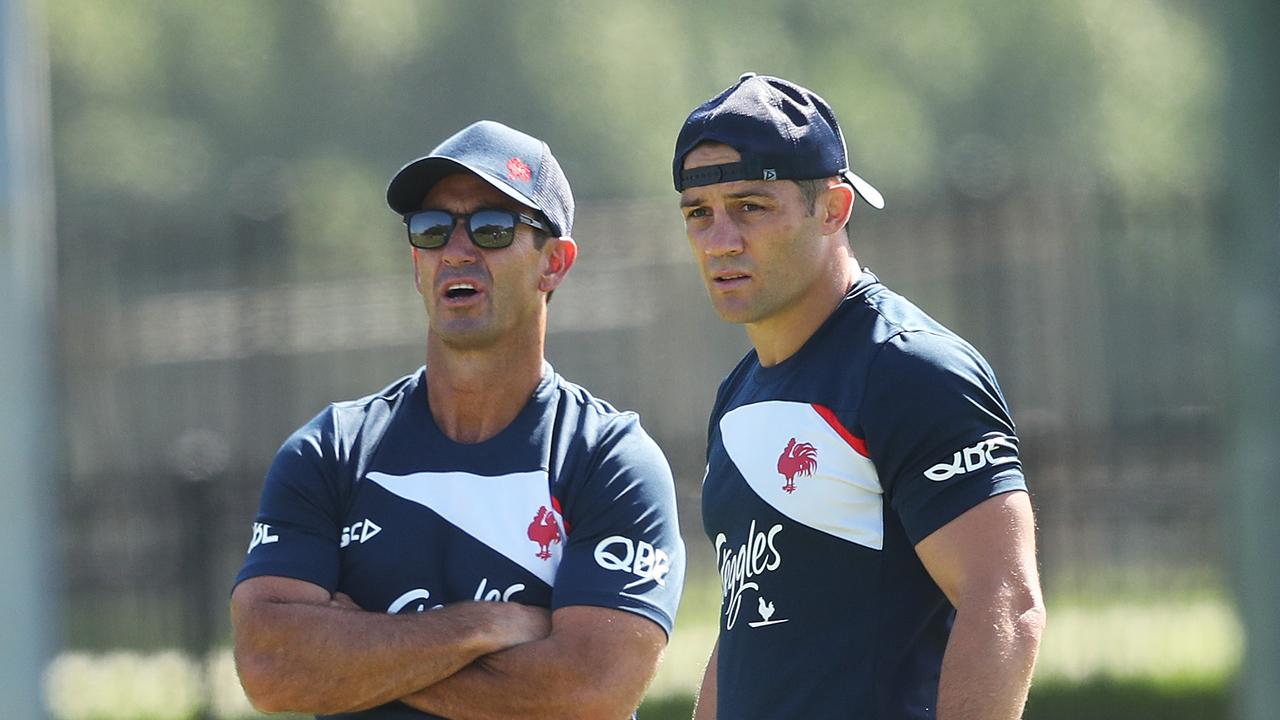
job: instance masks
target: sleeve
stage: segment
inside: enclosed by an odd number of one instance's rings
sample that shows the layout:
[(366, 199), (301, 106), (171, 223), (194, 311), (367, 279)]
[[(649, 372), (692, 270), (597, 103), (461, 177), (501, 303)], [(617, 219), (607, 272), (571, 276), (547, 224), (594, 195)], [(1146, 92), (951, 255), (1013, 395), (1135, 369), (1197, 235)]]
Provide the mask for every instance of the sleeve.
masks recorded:
[(566, 508), (567, 539), (553, 591), (552, 609), (574, 605), (588, 605), (623, 609), (649, 618), (670, 634), (683, 586), (686, 553), (679, 530), (673, 477), (667, 461), (657, 444), (644, 432), (633, 414), (623, 415), (606, 434), (587, 469), (587, 476)]
[(332, 592), (336, 588), (339, 575), (339, 541), (342, 513), (336, 481), (338, 469), (334, 413), (331, 407), (293, 434), (278, 451), (267, 473), (245, 561), (235, 580), (236, 584), (255, 576), (271, 575), (288, 577), (313, 583)]
[(966, 511), (994, 495), (1026, 488), (1019, 457), (1016, 430), (991, 368), (975, 350), (961, 339), (932, 332), (903, 332), (888, 340), (870, 366), (860, 416), (868, 447), (886, 495), (913, 545)]

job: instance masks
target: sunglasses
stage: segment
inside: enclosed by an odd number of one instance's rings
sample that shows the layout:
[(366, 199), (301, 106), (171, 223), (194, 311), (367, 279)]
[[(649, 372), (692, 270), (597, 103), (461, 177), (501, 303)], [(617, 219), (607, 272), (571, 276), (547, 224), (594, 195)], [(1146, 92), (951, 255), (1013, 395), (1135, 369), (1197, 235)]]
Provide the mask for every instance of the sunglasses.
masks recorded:
[(524, 224), (545, 232), (550, 232), (550, 227), (534, 218), (521, 212), (502, 209), (482, 208), (468, 214), (455, 214), (445, 210), (429, 209), (410, 213), (404, 217), (410, 244), (418, 249), (438, 249), (446, 245), (457, 222), (464, 221), (468, 236), (475, 246), (488, 249), (504, 248), (511, 245), (515, 237), (517, 224)]

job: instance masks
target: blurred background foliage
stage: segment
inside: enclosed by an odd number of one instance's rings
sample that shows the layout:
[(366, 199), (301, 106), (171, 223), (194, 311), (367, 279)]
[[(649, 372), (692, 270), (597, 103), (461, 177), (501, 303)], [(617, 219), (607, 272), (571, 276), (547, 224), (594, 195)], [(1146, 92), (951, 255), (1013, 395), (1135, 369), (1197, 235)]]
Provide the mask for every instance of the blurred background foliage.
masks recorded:
[[(231, 215), (285, 216), (290, 271), (301, 278), (331, 269), (386, 269), (400, 261), (399, 247), (375, 240), (391, 222), (379, 201), (390, 171), (479, 116), (534, 129), (557, 151), (581, 198), (670, 197), (669, 160), (675, 132), (687, 111), (749, 69), (797, 79), (819, 90), (839, 109), (854, 157), (899, 209), (933, 203), (953, 190), (984, 199), (1027, 185), (1048, 188), (1095, 183), (1133, 208), (1199, 196), (1217, 184), (1220, 150), (1214, 115), (1223, 78), (1220, 54), (1199, 3), (1169, 1), (1052, 0), (1012, 7), (1002, 2), (853, 3), (842, 1), (641, 3), (378, 0), (363, 3), (317, 0), (196, 2), (49, 0), (62, 219), (118, 232), (127, 244), (155, 242), (130, 231), (135, 215), (176, 216), (163, 244), (172, 257), (199, 257), (203, 228), (229, 224)], [(114, 224), (98, 207), (117, 207)]]
[[(1223, 578), (1216, 486), (1223, 411), (1213, 292), (1218, 273), (1213, 224), (1222, 199), (1224, 47), (1210, 4), (1191, 0), (870, 3), (844, 0), (666, 2), (351, 0), (45, 0), (54, 81), (52, 87), (67, 469), (63, 507), (67, 649), (85, 652), (183, 650), (136, 661), (113, 653), (99, 674), (116, 699), (85, 709), (85, 657), (68, 654), (50, 671), (53, 705), (63, 717), (130, 717), (121, 676), (155, 682), (139, 662), (196, 675), (188, 712), (239, 713), (226, 655), (226, 594), (246, 543), (263, 471), (278, 443), (328, 401), (364, 395), (421, 364), (424, 318), (412, 289), (399, 220), (385, 208), (385, 184), (395, 170), (476, 118), (499, 119), (548, 141), (576, 192), (581, 260), (553, 308), (549, 357), (564, 374), (621, 405), (638, 409), (676, 468), (686, 537), (694, 560), (690, 597), (651, 702), (683, 710), (707, 652), (717, 599), (697, 507), (706, 417), (716, 384), (747, 345), (740, 331), (715, 320), (688, 259), (670, 178), (673, 140), (687, 112), (749, 70), (783, 76), (818, 90), (837, 110), (855, 168), (886, 194), (886, 211), (854, 213), (854, 250), (888, 282), (977, 344), (994, 364), (1019, 421), (1028, 473), (1039, 508), (1047, 589), (1066, 624), (1047, 638), (1042, 707), (1092, 707), (1064, 687), (1107, 697), (1168, 697), (1162, 678), (1191, 675), (1204, 704), (1220, 709), (1241, 641)], [(1118, 677), (1146, 678), (1126, 691), (1107, 684)]]

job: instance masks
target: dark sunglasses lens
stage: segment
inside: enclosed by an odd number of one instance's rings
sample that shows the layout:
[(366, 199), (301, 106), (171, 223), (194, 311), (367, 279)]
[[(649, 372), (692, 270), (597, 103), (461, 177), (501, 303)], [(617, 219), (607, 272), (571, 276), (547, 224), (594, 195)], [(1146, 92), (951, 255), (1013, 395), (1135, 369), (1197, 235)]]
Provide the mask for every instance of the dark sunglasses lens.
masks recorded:
[(425, 249), (432, 249), (444, 246), (447, 242), (453, 226), (453, 219), (448, 213), (437, 211), (425, 211), (410, 215), (408, 223), (408, 232), (411, 245)]
[(510, 213), (494, 210), (480, 210), (470, 217), (470, 230), (475, 244), (484, 248), (501, 248), (509, 246), (513, 242), (515, 233), (515, 219)]

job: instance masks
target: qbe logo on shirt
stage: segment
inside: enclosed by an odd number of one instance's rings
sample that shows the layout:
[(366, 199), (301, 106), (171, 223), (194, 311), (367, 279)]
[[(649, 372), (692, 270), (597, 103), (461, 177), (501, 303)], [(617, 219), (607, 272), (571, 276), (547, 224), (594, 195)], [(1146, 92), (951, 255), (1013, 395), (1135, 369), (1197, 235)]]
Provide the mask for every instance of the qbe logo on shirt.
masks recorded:
[(594, 558), (598, 565), (606, 570), (630, 573), (640, 578), (627, 584), (623, 589), (629, 589), (646, 582), (653, 582), (665, 588), (665, 578), (670, 570), (670, 558), (667, 552), (643, 540), (635, 541), (624, 536), (614, 535), (601, 540), (594, 549)]
[(988, 433), (981, 441), (955, 452), (950, 461), (937, 464), (924, 471), (925, 477), (934, 482), (942, 482), (957, 476), (967, 474), (986, 467), (1018, 462), (1016, 439), (997, 432)]

